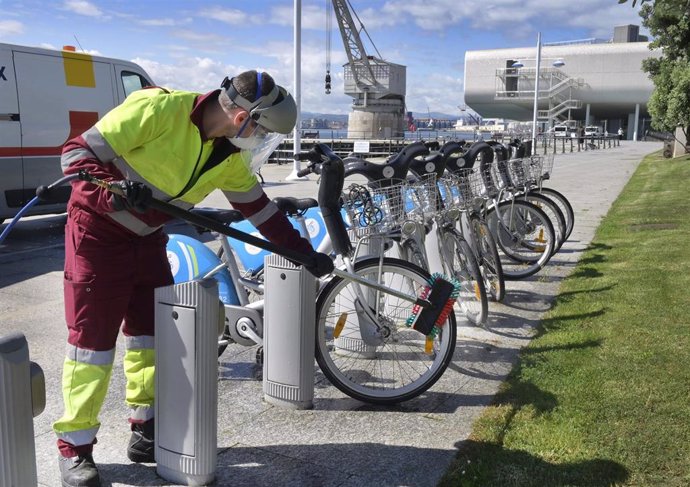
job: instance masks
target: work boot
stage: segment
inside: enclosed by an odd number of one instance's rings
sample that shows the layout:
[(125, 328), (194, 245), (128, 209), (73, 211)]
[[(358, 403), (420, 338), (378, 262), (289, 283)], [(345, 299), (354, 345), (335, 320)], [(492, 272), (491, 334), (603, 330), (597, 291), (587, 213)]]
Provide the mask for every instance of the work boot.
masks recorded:
[(143, 423), (132, 423), (132, 434), (129, 443), (127, 453), (129, 459), (134, 462), (139, 463), (155, 463), (154, 451), (155, 447), (154, 440), (154, 421), (153, 419)]
[(73, 457), (65, 457), (59, 454), (59, 466), (61, 475), (62, 487), (100, 487), (101, 485), (99, 474), (91, 454), (85, 454)]

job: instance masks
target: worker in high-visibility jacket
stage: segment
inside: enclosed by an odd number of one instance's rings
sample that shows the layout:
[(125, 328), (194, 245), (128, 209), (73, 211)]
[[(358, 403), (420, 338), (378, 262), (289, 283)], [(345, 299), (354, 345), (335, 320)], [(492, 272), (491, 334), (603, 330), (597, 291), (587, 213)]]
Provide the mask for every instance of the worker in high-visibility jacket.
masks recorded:
[(131, 436), (127, 454), (133, 462), (154, 462), (153, 402), (154, 398), (154, 288), (174, 283), (166, 254), (167, 237), (160, 228), (171, 217), (146, 208), (152, 197), (189, 209), (215, 189), (220, 189), (231, 203), (271, 242), (314, 256), (314, 266), (308, 270), (322, 276), (334, 269), (328, 256), (316, 253), (266, 195), (257, 180), (251, 163), (265, 157), (296, 124), (296, 106), (292, 96), (266, 73), (248, 71), (222, 82), (222, 88), (203, 95), (154, 87), (134, 92), (119, 106), (110, 111), (90, 129), (65, 144), (62, 155), (63, 173), (72, 174), (85, 170), (95, 177), (118, 184), (124, 195), (116, 195), (89, 182), (73, 181), (65, 235), (64, 297), (69, 342), (63, 370), (64, 415), (52, 426), (58, 437), (59, 461), (63, 486), (99, 486), (101, 481), (91, 453), (99, 426), (98, 415), (107, 392), (120, 326), (125, 336), (124, 370), (127, 382), (126, 401), (131, 408)]

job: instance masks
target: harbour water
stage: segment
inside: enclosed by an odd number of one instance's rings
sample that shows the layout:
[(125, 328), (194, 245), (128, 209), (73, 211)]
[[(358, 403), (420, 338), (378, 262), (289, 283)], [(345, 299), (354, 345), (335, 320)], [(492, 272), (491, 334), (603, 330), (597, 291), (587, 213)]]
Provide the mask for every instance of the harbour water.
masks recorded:
[[(410, 141), (419, 140), (454, 139), (463, 139), (467, 141), (482, 140), (491, 139), (493, 134), (487, 131), (480, 131), (468, 130), (464, 131), (447, 129), (432, 130), (424, 129), (426, 130), (409, 131), (405, 131), (402, 139)], [(314, 139), (338, 140), (345, 139), (360, 140), (369, 139), (363, 135), (360, 136), (350, 133), (348, 137), (348, 129), (302, 129), (302, 139)], [(372, 137), (375, 139), (385, 139), (386, 137)]]

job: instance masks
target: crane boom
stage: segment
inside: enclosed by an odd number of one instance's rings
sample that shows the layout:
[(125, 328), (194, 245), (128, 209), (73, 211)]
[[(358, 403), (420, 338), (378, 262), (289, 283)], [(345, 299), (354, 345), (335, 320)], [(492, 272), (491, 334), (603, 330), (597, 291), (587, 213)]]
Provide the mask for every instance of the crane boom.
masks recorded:
[(355, 82), (357, 86), (364, 90), (368, 90), (378, 84), (358, 30), (355, 25), (351, 14), (348, 0), (332, 0), (332, 2), (338, 25)]
[[(345, 49), (348, 61), (343, 67), (344, 93), (352, 97), (352, 111), (348, 118), (348, 137), (363, 138), (402, 136), (404, 129), (403, 115), (405, 108), (406, 76), (406, 66), (384, 61), (349, 0), (326, 0), (328, 6), (332, 5)], [(367, 54), (363, 42), (362, 32), (366, 35), (377, 56)], [(330, 89), (330, 63), (327, 61), (326, 92)], [(330, 23), (327, 19), (327, 29), (330, 36)]]

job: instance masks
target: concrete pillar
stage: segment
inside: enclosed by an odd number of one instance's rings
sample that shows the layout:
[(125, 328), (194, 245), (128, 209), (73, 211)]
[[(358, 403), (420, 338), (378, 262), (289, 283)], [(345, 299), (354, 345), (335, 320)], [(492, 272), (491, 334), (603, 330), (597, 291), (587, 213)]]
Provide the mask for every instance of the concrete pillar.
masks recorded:
[(586, 126), (590, 125), (589, 124), (590, 112), (590, 106), (589, 102), (586, 106), (585, 125)]
[(637, 141), (638, 139), (639, 114), (639, 110), (640, 106), (639, 103), (635, 105), (634, 126), (633, 136), (632, 140)]

